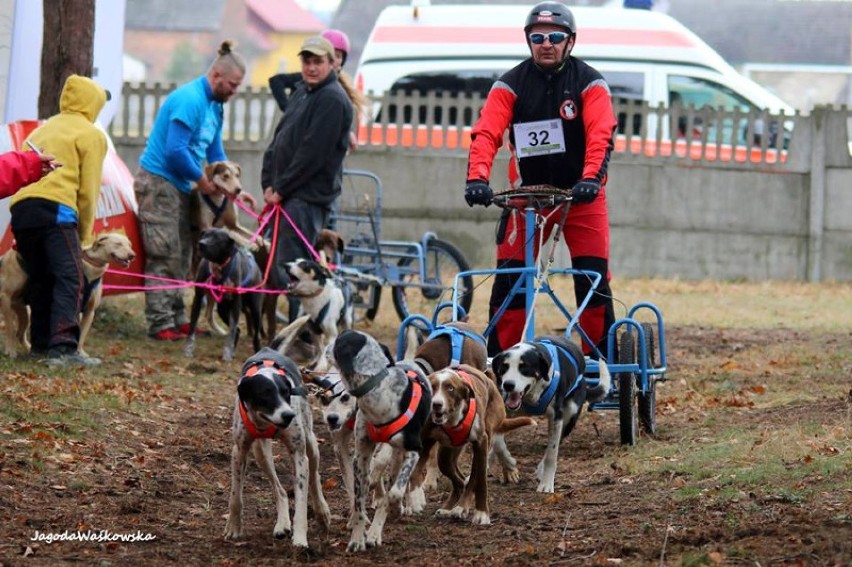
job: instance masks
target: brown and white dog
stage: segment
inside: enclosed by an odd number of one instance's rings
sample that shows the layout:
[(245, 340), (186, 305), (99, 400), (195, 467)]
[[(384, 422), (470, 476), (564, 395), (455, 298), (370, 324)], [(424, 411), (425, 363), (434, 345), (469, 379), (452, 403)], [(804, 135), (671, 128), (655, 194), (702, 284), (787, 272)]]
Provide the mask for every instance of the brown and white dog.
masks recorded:
[[(287, 532), (292, 532), (292, 545), (303, 548), (307, 547), (308, 500), (315, 515), (327, 530), (330, 526), (330, 511), (322, 491), (319, 470), (319, 447), (313, 432), (313, 418), (299, 370), (292, 361), (267, 347), (245, 361), (237, 389), (232, 428), (233, 442), (231, 465), (232, 475), (228, 518), (225, 530), (225, 539), (238, 539), (244, 535), (242, 517), (243, 493), (249, 449), (253, 451), (256, 461), (271, 483), (276, 504), (277, 518), (273, 531), (274, 538), (282, 539)], [(272, 454), (271, 439), (281, 440), (292, 455), (294, 466), (294, 514), (291, 528), (288, 497), (276, 474)]]
[[(411, 480), (412, 490), (416, 490), (425, 478), (425, 467), (426, 457), (434, 444), (438, 443), (438, 462), (441, 472), (451, 480), (452, 492), (435, 515), (460, 518), (469, 516), (474, 524), (490, 525), (490, 513), (487, 486), (488, 457), (495, 437), (520, 427), (535, 424), (534, 419), (527, 417), (507, 418), (504, 403), (494, 381), (479, 369), (466, 365), (461, 365), (455, 368), (447, 368), (433, 373), (428, 377), (433, 392), (431, 418), (424, 428), (422, 433), (423, 447)], [(469, 478), (465, 481), (458, 464), (459, 457), (466, 445), (471, 445), (473, 455)]]
[(506, 407), (511, 411), (520, 411), (527, 415), (545, 415), (548, 422), (548, 435), (545, 453), (537, 468), (538, 492), (554, 493), (559, 443), (569, 435), (578, 421), (584, 403), (595, 403), (605, 398), (610, 391), (611, 379), (607, 366), (602, 360), (599, 364), (599, 380), (595, 386), (587, 385), (585, 377), (585, 360), (579, 347), (564, 336), (540, 337), (532, 342), (522, 342), (498, 354), (492, 361), (492, 370), (505, 401)]
[[(99, 234), (91, 245), (83, 248), (81, 257), (84, 277), (84, 287), (78, 348), (81, 353), (85, 354), (84, 347), (96, 310), (101, 303), (102, 291), (101, 281), (110, 263), (127, 269), (136, 256), (130, 241), (125, 235), (114, 232)], [(9, 249), (0, 260), (0, 310), (3, 314), (6, 326), (5, 341), (5, 354), (10, 357), (16, 357), (18, 346), (29, 352), (30, 344), (27, 338), (30, 322), (29, 312), (25, 302), (25, 290), (28, 277), (22, 266), (20, 255), (13, 249)]]
[[(458, 366), (464, 364), (485, 372), (490, 372), (487, 368), (487, 351), (485, 339), (467, 322), (457, 321), (437, 325), (422, 344), (417, 348), (411, 358), (405, 358), (412, 360), (422, 368), (425, 374), (429, 375), (439, 370)], [(491, 455), (496, 455), (502, 466), (504, 482), (518, 483), (520, 479), (516, 460), (512, 456), (506, 444), (502, 433), (496, 432), (491, 439), (494, 451)], [(428, 490), (437, 486), (437, 472), (434, 467), (435, 461), (434, 455), (429, 455), (426, 479), (421, 485)], [(415, 335), (418, 331), (414, 325), (409, 325), (407, 332), (407, 343), (409, 347), (416, 342)], [(426, 498), (419, 486), (412, 491), (412, 500), (418, 501)]]
[[(198, 249), (198, 241), (202, 232), (209, 228), (223, 228), (239, 246), (247, 248), (253, 253), (258, 264), (265, 267), (270, 245), (262, 236), (252, 242), (253, 233), (239, 223), (239, 216), (234, 200), (242, 193), (241, 178), (241, 168), (238, 164), (228, 161), (221, 161), (208, 164), (205, 168), (205, 174), (217, 191), (214, 195), (205, 195), (195, 188), (190, 192), (190, 223), (193, 246), (191, 273), (195, 277), (201, 258)], [(213, 316), (213, 304), (208, 302), (205, 312), (205, 318), (210, 328), (221, 336), (225, 336), (228, 331), (220, 325)]]

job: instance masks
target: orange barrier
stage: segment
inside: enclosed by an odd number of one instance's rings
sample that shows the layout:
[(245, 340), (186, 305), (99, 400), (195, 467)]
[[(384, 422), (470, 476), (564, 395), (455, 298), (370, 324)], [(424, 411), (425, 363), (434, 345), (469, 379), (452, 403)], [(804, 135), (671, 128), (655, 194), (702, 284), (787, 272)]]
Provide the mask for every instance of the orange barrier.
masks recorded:
[[(699, 141), (673, 140), (654, 141), (633, 137), (628, 140), (624, 135), (618, 135), (614, 142), (614, 152), (650, 156), (668, 157), (673, 156), (698, 160), (725, 162), (778, 163), (787, 161), (787, 152), (783, 150), (768, 149), (764, 151), (758, 147), (737, 146), (708, 144), (704, 147)], [(359, 128), (359, 143), (363, 145), (412, 147), (422, 148), (445, 149), (469, 148), (471, 143), (471, 129), (467, 127), (463, 128), (460, 135), (458, 127), (450, 127), (445, 130), (437, 125), (430, 130), (423, 124), (414, 129), (410, 124), (403, 124), (401, 130), (397, 124), (391, 124), (384, 126), (377, 124), (368, 125), (362, 124)]]

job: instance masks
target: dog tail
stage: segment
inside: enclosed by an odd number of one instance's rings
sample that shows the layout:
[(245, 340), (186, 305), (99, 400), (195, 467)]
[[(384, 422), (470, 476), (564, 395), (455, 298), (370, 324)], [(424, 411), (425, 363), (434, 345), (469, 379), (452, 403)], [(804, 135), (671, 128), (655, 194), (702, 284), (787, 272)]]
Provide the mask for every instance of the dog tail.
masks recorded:
[(302, 328), (308, 321), (311, 316), (306, 314), (300, 317), (282, 329), (273, 339), (270, 344), (270, 348), (274, 349), (283, 354), (298, 335)]
[(506, 433), (518, 428), (530, 425), (535, 425), (535, 420), (530, 417), (508, 417), (503, 419), (502, 423), (497, 426), (494, 433), (501, 434)]
[(587, 395), (587, 402), (590, 404), (600, 402), (610, 393), (612, 382), (610, 373), (606, 364), (602, 359), (599, 363), (599, 381), (597, 385), (589, 389)]

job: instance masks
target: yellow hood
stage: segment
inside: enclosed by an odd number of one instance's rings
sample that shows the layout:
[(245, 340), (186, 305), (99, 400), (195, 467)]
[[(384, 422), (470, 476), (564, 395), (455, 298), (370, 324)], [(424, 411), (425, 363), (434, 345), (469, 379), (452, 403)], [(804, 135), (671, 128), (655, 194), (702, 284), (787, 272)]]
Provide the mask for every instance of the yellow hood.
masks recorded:
[(92, 79), (78, 75), (72, 75), (67, 78), (62, 91), (59, 106), (62, 113), (80, 113), (93, 123), (104, 106), (107, 99), (107, 92)]

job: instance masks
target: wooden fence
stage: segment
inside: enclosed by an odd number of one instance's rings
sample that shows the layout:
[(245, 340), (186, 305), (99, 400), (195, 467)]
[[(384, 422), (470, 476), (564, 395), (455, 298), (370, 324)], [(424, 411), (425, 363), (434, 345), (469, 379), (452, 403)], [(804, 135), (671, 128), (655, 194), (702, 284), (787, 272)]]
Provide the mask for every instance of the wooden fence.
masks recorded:
[[(674, 106), (670, 108), (652, 107), (645, 102), (616, 100), (615, 107), (619, 125), (615, 143), (615, 151), (652, 157), (657, 156), (714, 162), (771, 164), (785, 162), (787, 154), (786, 150), (795, 135), (795, 124), (799, 116), (772, 115), (766, 112), (760, 112)], [(485, 102), (479, 94), (453, 96), (434, 91), (425, 94), (398, 92), (374, 96), (370, 116), (357, 126), (361, 146), (385, 149), (402, 148), (418, 148), (461, 153), (469, 147), (471, 126)], [(225, 120), (223, 138), (229, 146), (241, 149), (263, 148), (268, 142), (280, 114), (268, 88), (249, 88), (239, 92), (224, 107)], [(157, 112), (167, 95), (176, 87), (172, 84), (139, 84), (125, 83), (118, 111), (108, 130), (115, 143), (136, 143), (147, 138)]]

